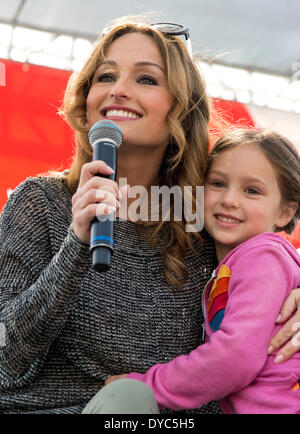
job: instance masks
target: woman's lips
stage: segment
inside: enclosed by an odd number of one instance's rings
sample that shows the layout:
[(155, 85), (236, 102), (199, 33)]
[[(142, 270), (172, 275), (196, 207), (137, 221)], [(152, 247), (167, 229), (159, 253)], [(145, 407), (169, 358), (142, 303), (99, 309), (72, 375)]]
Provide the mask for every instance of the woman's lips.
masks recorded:
[(121, 107), (111, 106), (102, 110), (102, 115), (107, 119), (131, 120), (135, 120), (140, 118), (141, 116), (138, 112), (132, 109), (130, 109), (126, 107)]

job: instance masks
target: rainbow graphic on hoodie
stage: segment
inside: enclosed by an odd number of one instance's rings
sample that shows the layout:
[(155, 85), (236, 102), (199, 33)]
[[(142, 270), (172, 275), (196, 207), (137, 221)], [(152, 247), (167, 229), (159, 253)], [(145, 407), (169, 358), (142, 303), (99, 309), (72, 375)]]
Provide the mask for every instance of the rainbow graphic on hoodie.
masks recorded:
[(207, 311), (208, 315), (208, 321), (212, 330), (215, 332), (220, 328), (220, 325), (224, 317), (226, 304), (228, 299), (228, 287), (231, 274), (230, 269), (225, 265), (221, 265), (215, 278), (209, 295)]

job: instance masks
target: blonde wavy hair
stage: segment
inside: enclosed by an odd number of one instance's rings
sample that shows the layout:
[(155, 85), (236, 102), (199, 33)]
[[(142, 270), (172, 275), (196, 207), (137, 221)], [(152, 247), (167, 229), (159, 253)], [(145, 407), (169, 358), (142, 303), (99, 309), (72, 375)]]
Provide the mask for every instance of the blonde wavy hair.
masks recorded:
[[(148, 24), (136, 21), (132, 17), (114, 23), (107, 33), (99, 39), (93, 51), (80, 73), (72, 74), (67, 87), (61, 112), (65, 120), (75, 130), (76, 152), (70, 170), (65, 176), (69, 189), (74, 193), (78, 186), (82, 165), (92, 160), (92, 150), (88, 140), (88, 133), (86, 115), (86, 100), (96, 70), (105, 57), (108, 49), (115, 40), (123, 35), (136, 32), (150, 36), (156, 43), (164, 60), (169, 89), (175, 100), (173, 107), (168, 114), (167, 121), (170, 133), (170, 142), (165, 154), (160, 171), (160, 185), (172, 186), (177, 185), (183, 190), (184, 186), (190, 186), (194, 187), (203, 185), (208, 156), (209, 140), (208, 125), (210, 117), (210, 103), (206, 94), (205, 84), (197, 66), (191, 59), (183, 41), (178, 37), (165, 35)], [(187, 250), (195, 245), (195, 241), (201, 241), (200, 233), (186, 233), (185, 228), (186, 223), (183, 216), (182, 221), (160, 221), (153, 232), (152, 243), (158, 242), (158, 237), (163, 236), (165, 240), (164, 259), (166, 278), (171, 285), (181, 287), (188, 275), (188, 270), (184, 262)], [(195, 191), (193, 191), (193, 198), (194, 210), (196, 204)], [(171, 204), (171, 216), (174, 216), (174, 204)]]

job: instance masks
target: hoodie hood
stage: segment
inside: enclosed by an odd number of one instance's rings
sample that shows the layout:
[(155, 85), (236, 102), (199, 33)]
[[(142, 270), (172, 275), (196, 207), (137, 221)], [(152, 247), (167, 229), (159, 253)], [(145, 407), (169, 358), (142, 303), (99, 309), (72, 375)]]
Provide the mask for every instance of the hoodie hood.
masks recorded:
[(241, 255), (244, 249), (248, 249), (252, 247), (257, 247), (260, 245), (265, 245), (270, 244), (274, 246), (274, 243), (278, 245), (279, 248), (281, 248), (292, 257), (296, 264), (300, 267), (300, 255), (293, 245), (285, 238), (281, 235), (273, 233), (266, 232), (253, 237), (238, 246), (228, 253), (224, 259), (223, 259), (219, 265), (220, 267), (224, 263), (228, 261), (231, 257), (233, 255), (239, 250)]

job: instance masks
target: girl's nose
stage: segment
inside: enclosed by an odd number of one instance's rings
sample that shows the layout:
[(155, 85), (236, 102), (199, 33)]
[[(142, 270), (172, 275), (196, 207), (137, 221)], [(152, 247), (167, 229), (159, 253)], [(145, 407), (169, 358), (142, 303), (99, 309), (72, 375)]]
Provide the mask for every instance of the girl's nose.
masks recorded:
[(221, 203), (224, 207), (229, 208), (237, 208), (239, 205), (238, 195), (236, 191), (232, 190), (226, 190), (223, 195)]

